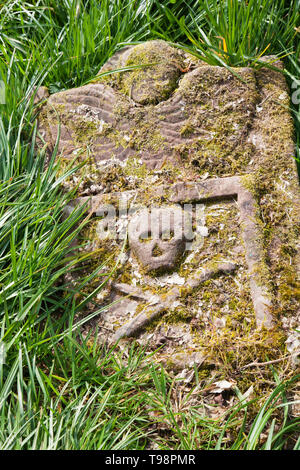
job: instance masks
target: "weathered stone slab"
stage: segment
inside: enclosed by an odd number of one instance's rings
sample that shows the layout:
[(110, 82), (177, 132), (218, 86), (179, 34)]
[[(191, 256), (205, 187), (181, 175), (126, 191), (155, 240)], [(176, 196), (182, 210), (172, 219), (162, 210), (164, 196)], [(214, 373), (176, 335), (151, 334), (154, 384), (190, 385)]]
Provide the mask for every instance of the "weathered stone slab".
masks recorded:
[(299, 186), (294, 158), (293, 125), (288, 109), (289, 102), (288, 91), (282, 73), (264, 67), (258, 70), (243, 68), (231, 70), (209, 66), (161, 41), (152, 41), (141, 45), (124, 48), (109, 60), (101, 71), (134, 66), (146, 66), (99, 78), (95, 83), (51, 95), (40, 114), (39, 129), (50, 151), (54, 147), (61, 124), (59, 152), (62, 163), (88, 161), (67, 183), (67, 188), (78, 184), (78, 198), (66, 209), (67, 213), (79, 204), (87, 203), (91, 221), (81, 237), (88, 241), (85, 249), (94, 253), (91, 265), (82, 267), (83, 274), (103, 263), (103, 268), (86, 289), (87, 294), (102, 283), (104, 273), (114, 268), (114, 275), (91, 303), (87, 313), (106, 305), (105, 311), (88, 324), (87, 329), (99, 327), (99, 340), (112, 342), (134, 336), (151, 349), (163, 345), (159, 358), (174, 368), (202, 362), (215, 337), (234, 348), (234, 337), (250, 336), (252, 332), (269, 330), (269, 338), (296, 325), (300, 319), (299, 298)]

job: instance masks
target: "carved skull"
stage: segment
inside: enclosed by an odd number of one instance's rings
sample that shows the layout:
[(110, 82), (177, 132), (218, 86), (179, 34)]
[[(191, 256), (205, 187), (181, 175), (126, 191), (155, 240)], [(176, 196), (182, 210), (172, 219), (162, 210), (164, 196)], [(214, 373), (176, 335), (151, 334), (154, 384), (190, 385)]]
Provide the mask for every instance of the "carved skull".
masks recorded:
[(171, 206), (173, 207), (155, 208), (150, 211), (145, 209), (135, 214), (131, 220), (128, 227), (129, 244), (133, 252), (148, 272), (161, 269), (168, 270), (174, 268), (177, 260), (182, 255), (185, 250), (187, 241), (192, 239), (192, 217), (190, 213), (182, 210), (180, 206)]

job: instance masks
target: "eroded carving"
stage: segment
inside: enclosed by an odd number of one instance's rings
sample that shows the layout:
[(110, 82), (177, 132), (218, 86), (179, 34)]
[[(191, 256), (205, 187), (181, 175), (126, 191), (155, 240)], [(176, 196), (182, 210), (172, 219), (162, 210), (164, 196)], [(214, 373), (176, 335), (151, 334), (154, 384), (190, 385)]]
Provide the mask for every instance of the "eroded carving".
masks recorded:
[(174, 268), (177, 261), (184, 251), (186, 242), (192, 239), (192, 220), (191, 216), (188, 212), (184, 212), (180, 207), (172, 206), (174, 207), (155, 208), (150, 211), (146, 209), (134, 215), (129, 224), (128, 231), (129, 243), (133, 251), (147, 271), (157, 270), (161, 269), (168, 270)]
[(183, 59), (183, 55), (181, 51), (170, 46), (166, 43), (162, 41), (151, 41), (151, 42), (138, 45), (134, 47), (128, 47), (108, 61), (99, 73), (116, 68), (124, 68), (132, 66), (142, 66), (134, 71), (125, 72), (120, 75), (116, 84), (119, 89), (137, 103), (143, 105), (156, 104), (168, 98), (176, 87), (178, 80), (184, 69), (185, 65)]
[[(250, 175), (242, 177), (233, 177), (213, 179), (200, 182), (176, 183), (170, 187), (160, 186), (155, 192), (168, 199), (170, 203), (207, 202), (214, 200), (223, 200), (227, 198), (234, 198), (238, 204), (241, 233), (245, 249), (245, 257), (248, 265), (250, 289), (258, 327), (272, 327), (273, 322), (270, 310), (272, 297), (268, 284), (268, 271), (266, 267), (262, 243), (262, 236), (258, 206), (254, 196), (256, 190), (252, 179)], [(163, 226), (159, 222), (161, 215), (170, 213), (170, 208), (157, 210), (155, 222), (156, 234), (149, 244), (149, 251), (144, 249), (144, 243), (138, 240), (141, 235), (148, 237), (149, 215), (148, 211), (138, 214), (134, 220), (130, 237), (131, 243), (133, 248), (143, 263), (150, 270), (163, 266), (172, 267), (177, 256), (183, 250), (180, 239), (174, 245), (169, 241), (165, 246), (163, 241), (159, 242), (167, 252), (158, 256), (158, 265), (151, 251), (161, 238)], [(102, 196), (93, 196), (89, 201), (90, 210), (97, 212), (103, 203), (103, 199), (109, 199), (108, 195)], [(182, 222), (183, 218), (181, 209), (178, 209), (175, 213), (173, 229), (178, 216), (178, 223), (179, 233), (182, 234)], [(188, 286), (194, 282), (196, 288), (201, 282), (201, 273), (198, 278), (192, 278), (187, 281)], [(166, 303), (161, 303), (154, 309), (161, 313), (166, 307)], [(86, 198), (79, 198), (73, 204), (83, 204), (89, 200)], [(222, 267), (210, 273), (208, 278), (225, 269)], [(174, 291), (170, 296), (178, 296), (178, 292)], [(116, 198), (117, 193), (111, 197)], [(154, 313), (155, 318), (158, 313)]]
[[(195, 168), (211, 167), (227, 174), (233, 164), (234, 168), (243, 168), (250, 160), (251, 145), (247, 142), (249, 119), (255, 109), (255, 78), (253, 70), (246, 68), (239, 70), (241, 81), (224, 68), (209, 66), (162, 41), (150, 41), (144, 44), (126, 47), (113, 56), (100, 71), (107, 71), (132, 66), (154, 65), (108, 76), (82, 87), (52, 94), (40, 114), (39, 130), (50, 151), (54, 148), (57, 138), (59, 125), (62, 126), (58, 150), (68, 159), (76, 155), (78, 159), (91, 158), (95, 166), (93, 172), (97, 171), (101, 162), (112, 159), (121, 162), (131, 157), (138, 158), (150, 168), (160, 168), (166, 160), (182, 166), (181, 156), (185, 156), (191, 164), (190, 173)], [(212, 101), (208, 95), (214, 89), (216, 96)], [(238, 160), (242, 151), (244, 159)]]
[[(144, 301), (146, 300), (148, 304), (141, 313), (134, 317), (131, 321), (126, 323), (116, 331), (111, 340), (115, 342), (125, 336), (127, 337), (134, 336), (141, 330), (174, 304), (181, 296), (180, 290), (176, 288), (171, 289), (168, 293), (163, 296), (154, 296), (150, 294), (146, 295), (143, 291), (136, 289), (132, 289), (131, 286), (124, 284), (114, 284), (114, 288), (123, 293), (140, 299)], [(202, 269), (186, 280), (184, 295), (187, 295), (206, 281), (215, 277), (221, 274), (227, 275), (233, 273), (237, 268), (236, 264), (228, 262), (229, 263), (219, 263), (214, 268), (206, 269)]]
[[(151, 237), (141, 245), (130, 236), (123, 254), (123, 274), (117, 273), (114, 283), (95, 302), (99, 308), (114, 302), (97, 320), (102, 340), (141, 328), (139, 340), (162, 337), (167, 338), (169, 358), (176, 351), (184, 355), (189, 348), (191, 358), (200, 351), (199, 342), (204, 335), (204, 347), (207, 336), (214, 342), (216, 323), (225, 332), (232, 331), (243, 337), (254, 330), (254, 313), (257, 326), (277, 327), (279, 318), (293, 315), (298, 310), (297, 263), (299, 215), (298, 183), (293, 158), (293, 126), (289, 111), (288, 92), (283, 75), (268, 68), (254, 69), (245, 67), (230, 71), (225, 68), (210, 66), (160, 41), (151, 41), (143, 45), (126, 47), (113, 56), (100, 71), (134, 66), (132, 70), (104, 76), (85, 86), (51, 95), (39, 115), (39, 130), (51, 152), (57, 140), (59, 125), (62, 131), (58, 151), (63, 165), (69, 165), (68, 160), (89, 161), (65, 182), (67, 189), (77, 187), (78, 200), (72, 206), (87, 201), (90, 195), (89, 211), (97, 217), (106, 204), (115, 204), (122, 195), (134, 195), (143, 208), (191, 204), (204, 204), (208, 223), (200, 229), (205, 242), (190, 253), (183, 251), (183, 243), (163, 245), (162, 234), (156, 234), (156, 244)], [(83, 237), (91, 251), (100, 249), (103, 259), (107, 252), (117, 258), (124, 241), (99, 241), (99, 232), (92, 227)], [(237, 267), (228, 274), (217, 270), (224, 263), (233, 263)], [(193, 290), (185, 298), (183, 290), (189, 291), (189, 282), (195, 275), (198, 279)], [(209, 271), (216, 268), (215, 274), (201, 284), (202, 274)], [(144, 327), (152, 313), (156, 319), (148, 329)], [(200, 332), (196, 345), (192, 342), (196, 330)], [(121, 215), (117, 225), (117, 232), (124, 222)], [(112, 214), (120, 215), (114, 208)], [(174, 302), (166, 301), (173, 296)]]

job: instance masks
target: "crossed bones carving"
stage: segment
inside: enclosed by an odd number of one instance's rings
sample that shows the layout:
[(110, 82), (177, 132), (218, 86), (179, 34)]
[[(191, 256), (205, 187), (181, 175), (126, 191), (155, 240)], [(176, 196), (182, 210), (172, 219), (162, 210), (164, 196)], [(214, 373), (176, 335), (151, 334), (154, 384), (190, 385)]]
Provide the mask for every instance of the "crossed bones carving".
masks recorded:
[[(122, 283), (114, 283), (113, 286), (117, 291), (130, 296), (147, 302), (148, 304), (143, 311), (131, 320), (120, 327), (113, 336), (112, 341), (116, 342), (123, 337), (128, 337), (133, 336), (165, 311), (170, 308), (175, 301), (182, 297), (179, 287), (172, 288), (167, 294), (161, 295), (154, 295), (148, 292), (145, 292), (138, 288)], [(185, 285), (185, 295), (187, 295), (206, 281), (215, 277), (220, 274), (224, 274), (227, 275), (232, 273), (237, 269), (237, 265), (228, 261), (227, 263), (218, 263), (218, 265), (212, 268), (203, 269), (198, 271), (187, 279)]]
[[(187, 183), (183, 182), (177, 183), (170, 188), (162, 186), (155, 189), (156, 195), (165, 196), (168, 189), (168, 199), (170, 204), (176, 204), (188, 201), (193, 202), (202, 202), (227, 198), (235, 198), (240, 212), (240, 221), (241, 233), (245, 248), (245, 256), (248, 266), (250, 290), (256, 319), (257, 326), (270, 328), (274, 325), (270, 309), (272, 302), (272, 295), (268, 287), (267, 278), (263, 283), (259, 274), (261, 267), (265, 262), (264, 257), (264, 252), (261, 242), (262, 235), (259, 220), (259, 214), (257, 204), (250, 189), (246, 189), (253, 184), (252, 178), (248, 175), (241, 177), (227, 177)], [(155, 318), (172, 305), (181, 295), (178, 288), (172, 288), (166, 296), (154, 296), (137, 288), (124, 284), (114, 284), (117, 290), (128, 295), (148, 302), (147, 308), (133, 319), (118, 329), (113, 336), (115, 341), (124, 336), (130, 336)], [(194, 276), (187, 279), (185, 289), (187, 293), (198, 287), (204, 282), (219, 274), (226, 274), (233, 273), (237, 266), (231, 262), (218, 264), (215, 268), (199, 270)], [(89, 211), (96, 214), (99, 207), (103, 206), (103, 195), (90, 198), (79, 198), (69, 205), (69, 210), (80, 204), (89, 203)], [(174, 254), (182, 252), (181, 246), (177, 243), (177, 247), (170, 259), (157, 257), (163, 266), (170, 267), (174, 261)], [(143, 262), (143, 254), (135, 244), (133, 235), (131, 248)], [(154, 256), (149, 260), (154, 263), (152, 267), (156, 268)], [(114, 193), (113, 197), (116, 198), (122, 194)]]

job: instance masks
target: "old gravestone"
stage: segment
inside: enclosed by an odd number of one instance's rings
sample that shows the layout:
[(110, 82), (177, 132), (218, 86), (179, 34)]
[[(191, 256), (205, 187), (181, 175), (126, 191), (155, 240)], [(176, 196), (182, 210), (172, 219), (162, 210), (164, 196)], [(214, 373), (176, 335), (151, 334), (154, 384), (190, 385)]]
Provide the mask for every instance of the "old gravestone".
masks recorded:
[[(50, 152), (55, 144), (60, 126), (59, 156), (63, 164), (87, 162), (66, 184), (67, 188), (78, 185), (78, 197), (67, 209), (67, 213), (79, 204), (87, 203), (91, 221), (81, 235), (81, 241), (86, 240), (86, 250), (94, 252), (92, 265), (81, 268), (85, 272), (103, 264), (102, 274), (115, 267), (113, 276), (88, 306), (87, 314), (105, 305), (106, 309), (85, 326), (86, 330), (98, 326), (99, 340), (115, 341), (135, 336), (151, 349), (163, 346), (159, 353), (159, 360), (172, 367), (184, 367), (203, 361), (216, 337), (234, 346), (235, 336), (249, 338), (256, 331), (267, 331), (271, 344), (277, 333), (295, 327), (299, 321), (299, 189), (294, 155), (293, 124), (288, 110), (289, 95), (282, 73), (264, 67), (257, 70), (250, 68), (227, 69), (208, 65), (162, 41), (151, 41), (140, 45), (126, 47), (113, 56), (99, 72), (138, 65), (142, 67), (105, 76), (85, 86), (53, 94), (42, 107), (39, 117), (39, 131)], [(99, 275), (85, 287), (87, 293), (92, 292), (104, 279)]]

